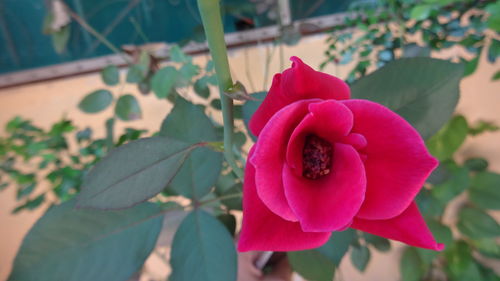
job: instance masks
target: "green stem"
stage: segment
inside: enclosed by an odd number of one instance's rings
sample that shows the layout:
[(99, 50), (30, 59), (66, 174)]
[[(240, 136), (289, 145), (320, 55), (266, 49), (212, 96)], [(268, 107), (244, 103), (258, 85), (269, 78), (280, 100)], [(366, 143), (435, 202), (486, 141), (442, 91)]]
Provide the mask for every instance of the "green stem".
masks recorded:
[(234, 120), (233, 113), (233, 101), (223, 93), (234, 84), (231, 77), (227, 55), (227, 49), (225, 44), (223, 27), (220, 12), (219, 0), (197, 0), (210, 52), (211, 53), (218, 82), (221, 102), (221, 109), (223, 114), (224, 132), (224, 153), (226, 160), (236, 175), (241, 179), (243, 178), (243, 172), (236, 162), (232, 151), (233, 143)]

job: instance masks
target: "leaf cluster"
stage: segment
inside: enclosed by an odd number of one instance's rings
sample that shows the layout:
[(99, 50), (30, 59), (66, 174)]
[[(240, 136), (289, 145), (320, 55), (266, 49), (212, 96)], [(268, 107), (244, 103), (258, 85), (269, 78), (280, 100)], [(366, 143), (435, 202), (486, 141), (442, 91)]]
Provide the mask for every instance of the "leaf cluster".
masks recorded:
[[(447, 60), (465, 63), (465, 76), (475, 73), (481, 53), (486, 52), (488, 61), (493, 64), (499, 55), (500, 42), (497, 35), (500, 30), (498, 15), (498, 1), (429, 0), (420, 1), (410, 0), (383, 0), (381, 1), (356, 1), (350, 5), (351, 16), (346, 18), (343, 24), (335, 27), (327, 39), (328, 48), (325, 52), (326, 59), (320, 66), (324, 67), (328, 64), (340, 65), (353, 64), (346, 80), (350, 83), (367, 74), (369, 70), (378, 68), (395, 59), (405, 57), (429, 57), (432, 51), (440, 52), (461, 46), (466, 52), (450, 52)], [(498, 80), (498, 72), (491, 79)]]

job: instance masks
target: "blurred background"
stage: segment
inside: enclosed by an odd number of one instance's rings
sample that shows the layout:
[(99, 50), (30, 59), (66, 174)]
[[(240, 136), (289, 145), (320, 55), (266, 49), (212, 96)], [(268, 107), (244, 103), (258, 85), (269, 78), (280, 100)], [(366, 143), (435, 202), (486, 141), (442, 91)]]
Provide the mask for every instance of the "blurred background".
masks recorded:
[[(49, 206), (70, 199), (78, 193), (82, 178), (88, 170), (111, 147), (155, 133), (172, 106), (169, 97), (161, 96), (165, 88), (203, 107), (210, 117), (221, 123), (220, 102), (195, 0), (2, 0), (0, 4), (0, 234), (0, 280), (6, 279), (24, 235)], [(251, 94), (268, 90), (274, 74), (290, 67), (289, 56), (297, 56), (314, 68), (339, 77), (351, 83), (390, 62), (405, 57), (433, 57), (463, 64), (466, 71), (460, 85), (461, 95), (455, 116), (438, 134), (426, 141), (430, 150), (443, 164), (431, 180), (432, 189), (425, 188), (419, 198), (420, 207), (428, 219), (437, 221), (441, 238), (447, 240), (448, 251), (443, 255), (430, 257), (425, 253), (413, 251), (396, 242), (366, 240), (368, 255), (355, 244), (337, 266), (336, 280), (498, 280), (500, 272), (499, 220), (500, 216), (500, 118), (499, 53), (500, 5), (498, 1), (416, 0), (367, 0), (359, 1), (337, 0), (226, 0), (221, 2), (231, 70), (234, 79), (242, 82)], [(164, 280), (168, 273), (168, 232), (146, 264), (140, 280)], [(242, 146), (249, 148), (251, 141), (245, 134), (239, 103), (236, 108), (237, 124)], [(461, 215), (461, 209), (479, 207), (480, 214)], [(174, 225), (180, 218), (167, 218), (164, 227)], [(174, 66), (168, 71), (163, 71), (165, 66)]]

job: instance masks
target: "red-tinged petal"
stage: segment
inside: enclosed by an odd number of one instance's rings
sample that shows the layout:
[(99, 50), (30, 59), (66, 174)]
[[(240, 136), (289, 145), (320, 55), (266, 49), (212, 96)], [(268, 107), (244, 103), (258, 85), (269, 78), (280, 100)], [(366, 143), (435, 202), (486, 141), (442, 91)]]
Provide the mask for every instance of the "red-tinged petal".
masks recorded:
[(342, 138), (343, 139), (339, 142), (343, 143), (348, 144), (354, 147), (355, 149), (360, 150), (366, 147), (367, 143), (367, 141), (365, 137), (363, 135), (355, 133), (352, 133)]
[(439, 251), (443, 250), (444, 245), (436, 242), (426, 224), (415, 203), (413, 201), (406, 210), (398, 216), (387, 220), (368, 220), (355, 218), (351, 227), (363, 231), (390, 239), (399, 241), (407, 244), (413, 246)]
[[(243, 196), (243, 220), (238, 247), (238, 251), (249, 251), (253, 250), (260, 251), (292, 251), (309, 249), (318, 247), (325, 243), (330, 238), (331, 232), (319, 233), (312, 233), (303, 232), (299, 223), (284, 220), (269, 210), (260, 199), (256, 192), (255, 179), (255, 170), (251, 163), (247, 162), (245, 173)], [(251, 151), (250, 156), (252, 155), (253, 151)]]
[(335, 100), (330, 100), (309, 104), (308, 108), (309, 112), (296, 127), (291, 136), (288, 144), (286, 157), (287, 163), (297, 175), (302, 175), (302, 162), (304, 143), (307, 136), (313, 134), (328, 141), (332, 144), (347, 136), (353, 125), (353, 117), (352, 113), (347, 107)]
[(423, 185), (426, 179), (438, 164), (437, 160), (429, 154), (423, 141), (418, 132), (406, 121), (401, 117), (383, 106), (376, 103), (364, 100), (342, 101), (354, 114), (354, 126), (351, 132), (361, 134), (367, 139), (367, 146), (360, 151), (367, 157), (364, 163), (366, 169), (367, 185), (365, 200), (357, 216), (364, 219), (388, 219), (399, 215), (407, 208)]
[(285, 159), (286, 148), (290, 137), (294, 129), (308, 112), (308, 104), (319, 100), (302, 100), (289, 105), (283, 108), (272, 117), (263, 129), (255, 146), (255, 152), (252, 157), (248, 157), (256, 169), (256, 182), (258, 195), (267, 207), (272, 211), (284, 219), (291, 221), (298, 221), (290, 207), (285, 197), (281, 175)]
[(283, 171), (283, 181), (285, 190), (285, 194), (292, 209), (298, 218), (301, 226), (304, 231), (313, 232), (320, 232), (340, 230), (352, 221), (359, 209), (363, 201), (365, 193), (366, 183), (365, 173), (363, 164), (357, 152), (352, 146), (338, 143), (333, 145), (333, 158), (331, 170), (329, 174), (318, 179), (312, 180), (307, 179), (292, 172), (286, 164)]
[(298, 57), (291, 57), (292, 62), (292, 67), (286, 70), (281, 74), (275, 74), (272, 85), (266, 97), (258, 109), (251, 118), (249, 125), (251, 132), (257, 137), (265, 125), (274, 114), (282, 108), (287, 105), (300, 100), (317, 98), (322, 99), (334, 99), (341, 100), (350, 98), (350, 90), (345, 82), (333, 76), (320, 72), (316, 71), (304, 63)]

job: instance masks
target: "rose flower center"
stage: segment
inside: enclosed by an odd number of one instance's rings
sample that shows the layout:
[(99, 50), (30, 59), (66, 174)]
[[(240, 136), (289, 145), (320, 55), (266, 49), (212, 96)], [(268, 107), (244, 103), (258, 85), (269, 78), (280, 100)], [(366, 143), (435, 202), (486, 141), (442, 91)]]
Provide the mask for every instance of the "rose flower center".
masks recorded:
[(303, 150), (302, 167), (303, 165), (303, 177), (309, 179), (314, 180), (326, 175), (327, 175), (331, 172), (332, 152), (333, 151), (332, 146), (329, 142), (315, 135), (308, 135), (306, 138)]

